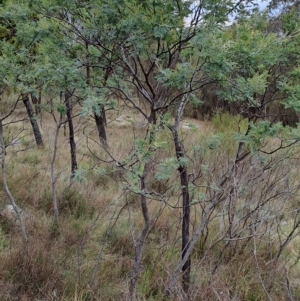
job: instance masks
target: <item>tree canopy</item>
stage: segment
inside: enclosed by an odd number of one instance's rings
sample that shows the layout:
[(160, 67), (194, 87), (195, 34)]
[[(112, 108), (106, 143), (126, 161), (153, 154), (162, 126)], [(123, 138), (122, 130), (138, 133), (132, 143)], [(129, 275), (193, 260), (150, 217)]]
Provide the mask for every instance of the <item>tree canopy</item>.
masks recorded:
[[(26, 251), (21, 258), (27, 262), (30, 254), (28, 245), (35, 234), (21, 214), (14, 197), (10, 189), (14, 166), (19, 165), (17, 154), (35, 150), (25, 126), (29, 120), (39, 151), (34, 160), (42, 163), (50, 182), (45, 191), (46, 206), (32, 205), (31, 211), (40, 210), (48, 216), (55, 215), (50, 228), (49, 250), (58, 243), (68, 219), (81, 238), (77, 246), (76, 286), (88, 301), (101, 296), (100, 273), (112, 251), (118, 253), (122, 259), (130, 257), (130, 263), (115, 281), (126, 285), (124, 300), (138, 300), (152, 297), (160, 300), (178, 295), (179, 300), (205, 298), (205, 288), (221, 301), (221, 294), (215, 285), (222, 277), (222, 268), (236, 264), (235, 255), (240, 260), (245, 253), (256, 268), (256, 277), (265, 299), (260, 299), (250, 288), (242, 292), (232, 286), (228, 291), (228, 298), (249, 298), (244, 300), (271, 300), (272, 285), (262, 272), (262, 267), (268, 266), (265, 271), (277, 271), (284, 250), (296, 235), (300, 222), (297, 204), (299, 186), (294, 165), (298, 164), (300, 93), (299, 1), (271, 1), (266, 10), (260, 11), (257, 1), (245, 0), (176, 0), (106, 0), (102, 1), (86, 0), (50, 1), (46, 0), (14, 1), (0, 1), (0, 149), (4, 190), (13, 207), (21, 230)], [(95, 183), (96, 194), (101, 195), (114, 186), (105, 203), (88, 210), (88, 196), (81, 194), (88, 181)], [(163, 258), (159, 278), (153, 288), (142, 281), (155, 273), (151, 260), (153, 253)], [(199, 110), (209, 131), (195, 121), (183, 125), (185, 120)], [(114, 229), (127, 234), (120, 251), (113, 245), (119, 238)], [(80, 232), (79, 220), (83, 215), (94, 221)], [(53, 290), (42, 282), (46, 295), (65, 291), (59, 285)], [(92, 233), (101, 215), (105, 227)], [(160, 236), (155, 236), (169, 221), (173, 225)], [(91, 253), (94, 261), (89, 266), (82, 263)], [(17, 150), (12, 147), (20, 141), (24, 147)], [(126, 135), (120, 141), (120, 133), (127, 127)], [(31, 291), (40, 294), (41, 288), (32, 287)], [(60, 150), (70, 148), (68, 157)], [(37, 170), (31, 181), (43, 173)], [(294, 296), (288, 283), (287, 288), (289, 296)], [(19, 107), (23, 101), (26, 112)], [(149, 252), (152, 242), (156, 249)], [(42, 128), (49, 133), (43, 136)]]

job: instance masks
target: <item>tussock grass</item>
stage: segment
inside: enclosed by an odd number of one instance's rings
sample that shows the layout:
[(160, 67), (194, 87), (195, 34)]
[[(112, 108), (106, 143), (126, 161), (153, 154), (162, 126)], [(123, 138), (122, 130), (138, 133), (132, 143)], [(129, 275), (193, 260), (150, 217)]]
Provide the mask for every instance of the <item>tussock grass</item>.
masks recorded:
[[(25, 134), (22, 143), (14, 147), (7, 147), (7, 174), (11, 191), (19, 205), (30, 215), (32, 223), (28, 226), (29, 244), (25, 250), (18, 232), (0, 225), (0, 300), (52, 300), (54, 291), (60, 300), (126, 300), (136, 243), (144, 223), (141, 212), (139, 191), (135, 191), (134, 165), (126, 169), (116, 166), (115, 161), (130, 160), (134, 162), (137, 138), (144, 139), (147, 129), (141, 125), (145, 120), (124, 110), (118, 114), (126, 116), (126, 126), (117, 126), (115, 121), (108, 124), (107, 131), (109, 149), (105, 150), (100, 144), (92, 120), (75, 117), (77, 154), (80, 172), (75, 183), (71, 181), (68, 139), (63, 126), (59, 133), (57, 156), (54, 167), (56, 176), (55, 186), (60, 207), (59, 228), (53, 228), (53, 212), (51, 200), (50, 166), (55, 128), (52, 116), (44, 112), (41, 122), (45, 145), (45, 149), (38, 149), (29, 141), (33, 141), (28, 121), (7, 126), (8, 140), (18, 131)], [(190, 300), (220, 300), (268, 300), (264, 286), (275, 301), (287, 300), (285, 266), (292, 266), (289, 276), (295, 298), (300, 294), (297, 290), (299, 273), (297, 252), (299, 240), (295, 239), (286, 249), (282, 261), (273, 260), (278, 251), (278, 241), (283, 241), (290, 230), (290, 225), (298, 219), (297, 211), (292, 212), (298, 201), (297, 195), (283, 197), (275, 194), (283, 187), (297, 187), (297, 172), (293, 167), (298, 159), (286, 166), (278, 159), (278, 168), (261, 176), (260, 171), (264, 163), (258, 163), (258, 158), (253, 156), (245, 162), (236, 178), (238, 187), (244, 187), (244, 191), (234, 194), (215, 208), (192, 253), (192, 262)], [(181, 257), (181, 209), (179, 175), (176, 168), (168, 178), (159, 181), (156, 176), (162, 161), (175, 155), (171, 132), (166, 128), (160, 128), (156, 143), (164, 143), (151, 158), (151, 167), (146, 184), (149, 195), (147, 202), (151, 221), (151, 230), (146, 241), (137, 289), (137, 299), (142, 300), (162, 300), (173, 271)], [(203, 210), (212, 196), (220, 191), (218, 184), (222, 176), (230, 167), (235, 157), (237, 144), (234, 135), (246, 129), (245, 121), (238, 116), (233, 117), (225, 114), (218, 114), (209, 122), (201, 122), (187, 118), (184, 123), (193, 123), (196, 127), (179, 131), (187, 153), (187, 164), (191, 181), (190, 194), (193, 201), (191, 208), (191, 233), (198, 227), (203, 217)], [(186, 300), (179, 279), (172, 300)], [(4, 206), (8, 202), (4, 192), (0, 190), (0, 206)], [(282, 222), (289, 222), (284, 231), (280, 232)], [(260, 205), (264, 209), (258, 213), (253, 209)], [(261, 202), (270, 198), (268, 203), (261, 205)], [(108, 119), (115, 120), (117, 116), (111, 115)], [(232, 239), (227, 246), (229, 233)], [(279, 211), (285, 211), (285, 215), (279, 215)]]

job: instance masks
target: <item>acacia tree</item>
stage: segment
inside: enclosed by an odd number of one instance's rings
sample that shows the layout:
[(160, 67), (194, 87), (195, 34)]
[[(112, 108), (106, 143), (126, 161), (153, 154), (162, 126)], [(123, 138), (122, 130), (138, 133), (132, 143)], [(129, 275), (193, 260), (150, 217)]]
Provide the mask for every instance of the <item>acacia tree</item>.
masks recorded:
[[(86, 78), (86, 85), (89, 91), (82, 97), (81, 101), (86, 109), (84, 113), (90, 112), (94, 118), (100, 142), (105, 149), (108, 145), (106, 130), (106, 105), (110, 110), (112, 107), (110, 101), (110, 93), (106, 88), (107, 82), (111, 74), (111, 61), (116, 60), (117, 56), (114, 53), (119, 41), (116, 36), (112, 36), (110, 31), (106, 27), (117, 22), (111, 16), (104, 13), (102, 9), (111, 5), (106, 3), (100, 4), (92, 2), (73, 3), (66, 1), (53, 5), (53, 3), (41, 3), (38, 1), (31, 1), (32, 8), (40, 14), (50, 19), (59, 27), (60, 33), (65, 39), (69, 41), (66, 48), (70, 57), (76, 61), (82, 73)], [(115, 6), (120, 8), (120, 3)]]
[[(204, 215), (201, 222), (188, 246), (186, 255), (181, 263), (176, 267), (168, 288), (167, 293), (170, 293), (176, 282), (176, 275), (183, 266), (190, 261), (189, 257), (197, 241), (210, 221), (210, 217), (216, 209), (221, 204), (230, 200), (229, 206), (237, 207), (231, 202), (240, 198), (238, 190), (243, 186), (241, 182), (244, 169), (250, 161), (255, 169), (262, 170), (269, 168), (275, 172), (276, 168), (273, 164), (276, 159), (270, 155), (277, 153), (280, 161), (282, 160), (280, 152), (284, 149), (297, 145), (298, 141), (297, 135), (292, 130), (287, 136), (282, 135), (283, 127), (279, 124), (273, 124), (267, 120), (270, 116), (264, 108), (285, 95), (285, 106), (297, 108), (296, 93), (298, 85), (293, 79), (292, 74), (297, 73), (297, 66), (284, 74), (276, 74), (277, 70), (282, 70), (292, 54), (294, 49), (289, 47), (290, 43), (295, 44), (295, 40), (280, 38), (272, 34), (264, 33), (256, 28), (257, 24), (262, 24), (263, 19), (255, 18), (251, 20), (243, 20), (237, 24), (234, 39), (228, 40), (224, 31), (225, 40), (221, 43), (224, 57), (215, 66), (207, 64), (206, 72), (213, 77), (215, 73), (221, 75), (219, 84), (224, 90), (219, 94), (229, 101), (239, 103), (242, 113), (248, 118), (246, 127), (243, 132), (237, 136), (240, 141), (237, 145), (235, 157), (228, 168), (214, 185), (219, 188), (215, 191), (207, 206), (202, 205), (204, 209)], [(267, 147), (266, 137), (278, 137), (281, 141), (280, 145)], [(260, 167), (255, 165), (254, 157), (263, 154), (266, 163)], [(232, 231), (233, 213), (229, 213), (228, 235), (235, 235)], [(230, 241), (225, 241), (224, 246), (216, 263), (217, 267), (227, 247), (231, 245)], [(198, 40), (196, 35), (195, 40), (195, 48), (203, 48), (203, 39)], [(269, 206), (262, 200), (260, 207)], [(280, 186), (282, 195), (285, 195), (284, 188)], [(256, 206), (255, 212), (260, 215), (260, 210)], [(199, 187), (202, 183), (193, 182)], [(270, 196), (267, 203), (275, 196)], [(293, 230), (298, 227), (296, 222)], [(289, 98), (287, 93), (292, 93)], [(254, 175), (248, 178), (253, 179)], [(282, 48), (284, 42), (286, 46)], [(255, 238), (251, 234), (249, 237)], [(214, 275), (215, 267), (212, 272)], [(226, 66), (230, 68), (221, 68)]]
[[(55, 163), (58, 145), (58, 136), (62, 125), (67, 123), (69, 128), (69, 134), (71, 177), (72, 179), (77, 169), (75, 135), (73, 121), (74, 115), (72, 111), (74, 103), (74, 99), (79, 98), (86, 93), (84, 76), (80, 71), (80, 66), (74, 54), (77, 50), (72, 41), (65, 38), (56, 23), (46, 19), (41, 19), (39, 14), (33, 9), (29, 7), (27, 2), (22, 6), (18, 6), (17, 13), (14, 10), (14, 17), (15, 23), (18, 29), (15, 44), (6, 43), (7, 52), (13, 48), (15, 55), (17, 48), (21, 50), (11, 60), (16, 63), (17, 68), (12, 68), (16, 75), (16, 78), (10, 78), (9, 85), (24, 96), (23, 102), (26, 106), (27, 111), (31, 118), (31, 122), (37, 125), (36, 120), (29, 99), (29, 95), (33, 96), (38, 95), (42, 92), (50, 96), (49, 108), (49, 112), (53, 117), (56, 124), (53, 146), (53, 151), (50, 164), (51, 174), (52, 199), (55, 225), (58, 223), (59, 208), (56, 193), (56, 184), (58, 176), (55, 172)], [(4, 13), (9, 16), (11, 11), (16, 7), (12, 4), (6, 7)], [(67, 116), (64, 122), (64, 116)]]
[[(77, 23), (65, 22), (63, 18), (56, 14), (56, 18), (70, 29), (68, 36), (74, 35), (89, 45), (88, 50), (93, 52), (94, 56), (98, 55), (111, 71), (112, 76), (109, 81), (104, 81), (105, 88), (110, 90), (123, 100), (128, 107), (139, 112), (149, 123), (149, 133), (151, 127), (157, 125), (160, 117), (165, 115), (175, 107), (176, 117), (175, 126), (169, 126), (173, 134), (175, 150), (179, 166), (182, 189), (184, 219), (182, 225), (183, 240), (182, 249), (182, 258), (188, 257), (187, 264), (183, 263), (184, 291), (188, 290), (190, 263), (190, 253), (186, 252), (189, 246), (190, 201), (188, 189), (187, 170), (184, 161), (185, 157), (178, 133), (180, 119), (187, 103), (191, 98), (193, 93), (209, 83), (222, 80), (225, 69), (231, 70), (231, 65), (225, 61), (223, 55), (216, 52), (219, 45), (210, 48), (211, 38), (218, 35), (218, 25), (223, 24), (231, 13), (242, 6), (248, 3), (247, 1), (219, 2), (204, 1), (190, 8), (190, 2), (164, 3), (138, 3), (133, 1), (126, 3), (125, 7), (120, 3), (109, 2), (97, 5), (95, 3), (76, 6), (74, 4), (67, 6), (66, 13), (78, 17)], [(137, 174), (141, 181), (140, 186), (141, 206), (144, 219), (144, 227), (138, 240), (130, 290), (132, 300), (135, 294), (135, 288), (145, 240), (150, 230), (147, 203), (147, 195), (144, 190), (150, 167), (150, 161), (145, 161)], [(188, 53), (193, 39), (198, 40), (198, 45), (202, 44), (195, 53)], [(156, 139), (150, 135), (148, 147), (153, 152), (151, 145)], [(135, 164), (130, 162), (125, 164), (130, 171)], [(93, 18), (87, 9), (93, 7)], [(92, 69), (101, 70), (101, 66), (94, 65)], [(185, 20), (189, 16), (189, 26), (185, 26)], [(182, 51), (187, 53), (182, 57)], [(201, 59), (197, 60), (197, 54)]]
[[(224, 217), (224, 231), (218, 241), (224, 244), (212, 272), (214, 274), (226, 250), (232, 246), (234, 240), (243, 240), (242, 233), (248, 233), (249, 241), (256, 235), (255, 229), (259, 224), (255, 219), (263, 219), (261, 208), (266, 208), (277, 195), (275, 190), (264, 191), (267, 201), (262, 196), (255, 208), (243, 208), (241, 217), (235, 210), (237, 204), (244, 207), (244, 202), (238, 203), (245, 192), (247, 181), (242, 175), (248, 167), (251, 182), (254, 186), (266, 171), (276, 166), (279, 160), (267, 161), (267, 156), (262, 157), (262, 153), (275, 153), (294, 144), (296, 136), (280, 136), (282, 129), (280, 125), (272, 126), (269, 122), (258, 123), (262, 116), (266, 102), (265, 94), (275, 92), (266, 88), (272, 76), (267, 71), (276, 68), (279, 59), (282, 64), (286, 58), (281, 48), (283, 40), (279, 40), (273, 35), (265, 35), (246, 21), (241, 22), (232, 37), (221, 28), (228, 16), (247, 1), (201, 1), (193, 6), (188, 2), (151, 2), (128, 1), (120, 3), (109, 1), (98, 4), (89, 1), (77, 3), (67, 1), (48, 7), (38, 6), (45, 15), (49, 14), (59, 21), (59, 27), (67, 41), (58, 40), (62, 49), (45, 44), (39, 60), (44, 63), (43, 74), (45, 84), (62, 94), (68, 89), (77, 89), (81, 84), (83, 91), (90, 96), (84, 104), (91, 107), (102, 118), (99, 123), (101, 128), (105, 119), (102, 110), (108, 94), (113, 93), (132, 111), (138, 112), (140, 117), (147, 122), (147, 131), (143, 138), (135, 141), (132, 153), (124, 158), (115, 158), (107, 148), (107, 155), (129, 174), (128, 189), (139, 195), (141, 213), (144, 223), (139, 235), (133, 237), (135, 245), (135, 253), (129, 287), (129, 297), (133, 300), (136, 296), (136, 288), (143, 258), (143, 251), (154, 220), (148, 205), (149, 201), (160, 194), (149, 186), (154, 162), (158, 168), (155, 178), (175, 177), (177, 185), (173, 191), (180, 194), (182, 214), (182, 233), (181, 260), (174, 269), (165, 293), (172, 294), (180, 273), (182, 279), (184, 294), (189, 292), (192, 254), (197, 242), (218, 214)], [(220, 94), (227, 101), (238, 102), (248, 116), (246, 130), (239, 135), (230, 156), (214, 168), (210, 177), (197, 165), (190, 167), (196, 159), (190, 159), (190, 145), (183, 138), (180, 132), (180, 122), (188, 102), (195, 101), (195, 93), (210, 83), (218, 83), (221, 88)], [(164, 132), (166, 128), (172, 133), (174, 153), (163, 162), (155, 162), (155, 157), (160, 147), (159, 134)], [(295, 83), (289, 76), (271, 80), (281, 86), (283, 91), (293, 97), (297, 91)], [(265, 138), (278, 136), (282, 143), (278, 149), (268, 149), (264, 146)], [(77, 74), (82, 67), (88, 67), (88, 84), (97, 89), (97, 93), (84, 88), (87, 81)], [(200, 218), (190, 238), (190, 212), (193, 208)], [(212, 150), (218, 146), (217, 140), (204, 142), (199, 148)], [(47, 49), (54, 52), (49, 63), (43, 59)], [(66, 108), (62, 100), (59, 107), (59, 119), (65, 112)], [(74, 57), (65, 57), (66, 49), (74, 51)], [(200, 199), (192, 202), (196, 194), (203, 195)], [(170, 171), (169, 175), (163, 175), (162, 168)], [(254, 203), (256, 195), (247, 197)], [(58, 54), (67, 60), (56, 60)], [(69, 16), (76, 17), (76, 22), (70, 21)], [(86, 61), (87, 50), (90, 59)], [(102, 101), (95, 99), (95, 93)], [(200, 150), (197, 155), (204, 157)], [(172, 206), (172, 199), (167, 205)], [(59, 120), (57, 128), (61, 125)]]
[[(56, 184), (57, 176), (54, 171), (54, 166), (58, 144), (58, 137), (60, 129), (64, 123), (67, 123), (69, 128), (69, 136), (71, 171), (71, 178), (72, 180), (78, 167), (76, 156), (76, 151), (75, 134), (73, 122), (74, 115), (72, 114), (73, 100), (76, 97), (80, 97), (80, 93), (84, 93), (85, 87), (85, 81), (83, 76), (78, 71), (79, 68), (77, 63), (68, 57), (64, 57), (65, 51), (65, 47), (58, 48), (56, 44), (61, 38), (56, 36), (44, 42), (42, 51), (38, 58), (38, 62), (40, 67), (40, 78), (44, 84), (44, 91), (54, 95), (53, 106), (50, 113), (51, 113), (56, 124), (55, 135), (55, 139), (53, 145), (53, 152), (51, 162), (52, 199), (54, 210), (54, 220), (57, 225), (58, 221), (59, 209), (56, 193)], [(44, 53), (51, 48), (51, 57), (50, 55), (45, 59)], [(62, 118), (66, 115), (66, 121)]]
[(33, 26), (34, 18), (32, 14), (28, 11), (26, 6), (16, 7), (13, 5), (7, 5), (1, 9), (0, 14), (3, 35), (1, 38), (1, 54), (11, 65), (11, 69), (7, 76), (8, 82), (6, 83), (10, 90), (20, 94), (28, 115), (33, 131), (37, 146), (42, 148), (44, 145), (41, 132), (37, 121), (37, 117), (32, 108), (29, 97), (30, 94), (34, 95), (37, 89), (35, 71), (32, 65), (35, 59), (36, 50), (41, 33), (40, 29)]
[[(174, 110), (176, 117), (175, 125), (168, 125), (174, 137), (175, 152), (178, 162), (178, 169), (180, 176), (183, 215), (182, 226), (182, 257), (185, 261), (182, 266), (183, 280), (183, 288), (186, 293), (189, 287), (190, 261), (190, 253), (186, 253), (189, 247), (190, 200), (188, 188), (189, 184), (185, 156), (185, 152), (179, 137), (179, 124), (186, 105), (193, 96), (193, 92), (199, 90), (209, 83), (222, 80), (223, 73), (226, 69), (231, 70), (231, 66), (224, 61), (224, 56), (215, 53), (215, 49), (210, 45), (213, 34), (218, 33), (217, 24), (222, 24), (233, 10), (237, 8), (239, 4), (245, 4), (241, 1), (237, 3), (220, 3), (213, 5), (209, 2), (204, 2), (194, 8), (189, 27), (185, 27), (184, 20), (191, 12), (187, 2), (177, 3), (177, 7), (170, 3), (157, 3), (150, 5), (133, 3), (130, 7), (132, 13), (128, 16), (124, 13), (119, 25), (129, 37), (118, 48), (119, 61), (111, 65), (113, 67), (115, 84), (111, 84), (110, 89), (117, 91), (127, 105), (129, 107), (140, 112), (150, 125), (157, 125), (159, 118)], [(202, 43), (200, 51), (193, 52), (190, 48), (191, 40), (199, 38)], [(137, 248), (136, 261), (136, 265), (141, 257), (142, 248)], [(143, 23), (136, 12), (144, 9)], [(144, 218), (146, 229), (148, 223), (149, 218)], [(143, 170), (149, 169), (147, 163)], [(137, 102), (135, 95), (139, 96)], [(217, 9), (219, 13), (216, 18)], [(141, 103), (145, 104), (144, 109)], [(134, 291), (133, 287), (129, 290)]]
[(26, 244), (28, 240), (24, 219), (24, 214), (22, 214), (22, 210), (18, 207), (14, 197), (9, 188), (7, 181), (6, 168), (7, 168), (6, 163), (6, 144), (4, 140), (4, 126), (5, 126), (4, 122), (14, 111), (15, 107), (12, 107), (12, 109), (6, 113), (5, 112), (1, 112), (0, 117), (0, 149), (1, 169), (2, 181), (4, 189), (9, 200), (12, 206), (15, 213), (16, 219), (17, 220), (20, 227), (24, 243)]

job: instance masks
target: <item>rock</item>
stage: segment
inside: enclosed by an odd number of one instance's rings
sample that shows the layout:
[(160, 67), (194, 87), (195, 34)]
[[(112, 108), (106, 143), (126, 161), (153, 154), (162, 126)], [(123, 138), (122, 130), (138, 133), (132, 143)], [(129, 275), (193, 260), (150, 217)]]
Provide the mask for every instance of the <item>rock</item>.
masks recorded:
[(197, 129), (199, 128), (199, 126), (193, 123), (185, 123), (181, 125), (182, 130), (186, 130)]
[[(12, 205), (7, 205), (1, 212), (0, 214), (2, 218), (8, 222), (11, 226), (15, 226), (19, 224), (18, 218), (16, 213)], [(21, 208), (17, 207), (18, 212), (21, 218), (24, 222), (25, 221), (29, 219), (28, 213), (27, 215)]]
[(187, 125), (182, 125), (182, 129), (185, 130), (189, 130), (191, 128)]

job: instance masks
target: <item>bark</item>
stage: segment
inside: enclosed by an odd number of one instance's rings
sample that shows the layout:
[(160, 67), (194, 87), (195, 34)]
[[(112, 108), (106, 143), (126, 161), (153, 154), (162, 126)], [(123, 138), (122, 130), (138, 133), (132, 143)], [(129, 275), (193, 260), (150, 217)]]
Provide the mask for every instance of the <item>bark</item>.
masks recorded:
[[(140, 201), (142, 213), (144, 221), (144, 226), (136, 243), (135, 248), (135, 257), (132, 270), (132, 276), (130, 280), (129, 287), (129, 300), (135, 300), (136, 292), (136, 285), (139, 275), (143, 252), (144, 246), (146, 242), (146, 239), (151, 229), (151, 222), (149, 214), (147, 202), (147, 198), (145, 193), (146, 189), (146, 185), (148, 176), (151, 169), (151, 163), (152, 162), (148, 161), (144, 164), (144, 168), (142, 176), (140, 178)], [(150, 129), (149, 136), (149, 151), (151, 152), (153, 151), (152, 144), (155, 139), (155, 131), (152, 129)]]
[(143, 174), (140, 180), (141, 186), (141, 191), (140, 200), (141, 206), (144, 222), (144, 226), (137, 241), (135, 248), (135, 257), (132, 270), (132, 276), (130, 280), (129, 289), (130, 299), (131, 301), (135, 300), (136, 289), (136, 285), (138, 278), (142, 257), (144, 246), (148, 235), (150, 230), (150, 220), (147, 203), (147, 199), (145, 193), (145, 185), (150, 166), (149, 161), (145, 166)]
[(208, 207), (204, 210), (201, 222), (199, 226), (194, 233), (189, 245), (181, 262), (177, 265), (172, 274), (171, 277), (169, 284), (167, 287), (166, 292), (166, 297), (169, 297), (171, 294), (173, 289), (176, 284), (177, 278), (179, 271), (183, 269), (183, 267), (189, 259), (194, 248), (201, 234), (205, 229), (206, 228), (209, 221), (209, 218), (212, 212), (217, 204), (223, 200), (218, 198), (217, 198), (213, 200), (212, 200)]
[(32, 94), (31, 95), (32, 102), (34, 105), (35, 109), (35, 113), (38, 117), (41, 113), (41, 93), (40, 91), (38, 96), (39, 97), (37, 97)]
[(100, 114), (96, 114), (95, 112), (94, 116), (98, 133), (100, 142), (106, 149), (108, 147), (106, 131), (106, 122), (105, 109), (103, 105), (100, 110)]
[(23, 98), (23, 102), (26, 108), (31, 124), (35, 138), (37, 146), (40, 147), (44, 147), (44, 145), (41, 133), (31, 105), (28, 95), (27, 95)]
[(51, 180), (52, 200), (53, 209), (54, 217), (54, 225), (57, 226), (58, 224), (59, 213), (59, 209), (56, 191), (56, 181), (57, 177), (55, 176), (54, 165), (57, 153), (57, 148), (58, 136), (59, 132), (62, 122), (62, 114), (60, 114), (60, 116), (59, 120), (56, 124), (56, 129), (54, 139), (53, 152), (50, 165)]
[(69, 129), (69, 142), (70, 146), (71, 164), (71, 168), (72, 178), (74, 175), (75, 171), (78, 168), (76, 156), (76, 146), (74, 134), (74, 129), (72, 117), (72, 110), (71, 97), (70, 93), (66, 93), (65, 96), (66, 113), (67, 117), (67, 121)]
[[(106, 131), (106, 118), (105, 109), (104, 105), (99, 105), (100, 107), (99, 114), (94, 113), (94, 117), (99, 138), (101, 145), (106, 148), (108, 147)], [(88, 63), (86, 67), (86, 81), (88, 85), (90, 84), (91, 80), (90, 81), (91, 68)], [(105, 71), (103, 86), (105, 86), (108, 78), (111, 71), (110, 68), (106, 68)], [(89, 45), (86, 41), (86, 45), (85, 46), (88, 54)], [(88, 55), (87, 56), (87, 62), (88, 60)]]
[[(181, 180), (182, 190), (183, 215), (182, 228), (182, 259), (184, 258), (187, 252), (187, 250), (189, 246), (190, 234), (189, 236), (190, 229), (189, 231), (190, 217), (190, 201), (188, 189), (188, 177), (186, 168), (185, 167), (180, 170), (181, 174), (180, 176)], [(183, 265), (182, 270), (183, 275), (182, 278), (182, 284), (184, 292), (188, 292), (190, 281), (191, 258), (190, 255), (189, 257), (185, 264)]]
[(86, 40), (85, 44), (86, 52), (87, 53), (86, 58), (87, 63), (86, 68), (86, 81), (89, 86), (90, 83), (90, 74), (91, 74), (90, 72), (91, 68), (89, 64), (89, 44)]
[[(173, 272), (169, 283), (167, 287), (165, 295), (167, 298), (171, 295), (177, 280), (180, 269), (184, 274), (184, 271), (190, 272), (191, 262), (191, 254), (200, 236), (208, 225), (209, 219), (211, 214), (214, 210), (217, 205), (222, 202), (228, 197), (222, 191), (217, 194), (211, 199), (209, 204), (204, 210), (202, 217), (201, 222), (199, 226), (193, 234), (192, 238), (190, 239), (182, 253), (182, 260), (176, 267)], [(236, 172), (237, 164), (245, 158), (250, 153), (245, 151), (245, 147), (244, 143), (240, 143), (236, 154), (235, 161), (232, 168), (230, 177), (225, 176), (223, 180), (220, 183), (220, 187), (227, 191), (231, 189), (230, 185), (225, 189), (226, 184), (228, 183), (232, 176)], [(180, 111), (183, 112), (184, 105), (182, 103), (182, 108), (179, 108), (176, 122), (175, 127), (169, 127), (172, 131), (174, 140), (177, 158), (184, 158), (184, 150), (178, 138), (178, 126), (181, 115)], [(186, 176), (188, 181), (188, 174), (182, 173), (183, 169), (181, 172), (181, 185), (185, 181), (184, 179)], [(185, 279), (183, 273), (183, 288), (186, 292), (187, 287), (184, 281), (189, 280), (185, 275)], [(186, 223), (183, 212), (183, 217), (182, 231), (184, 231), (184, 227), (183, 224)], [(184, 201), (184, 192), (182, 189), (183, 199), (183, 203)], [(188, 216), (189, 210), (185, 212)], [(185, 210), (184, 203), (183, 204), (183, 210)], [(249, 131), (249, 126), (248, 129), (246, 136)], [(189, 206), (191, 204), (188, 202)]]
[(6, 174), (5, 153), (5, 145), (3, 135), (3, 131), (2, 120), (0, 120), (0, 154), (1, 158), (2, 176), (2, 180), (4, 188), (5, 191), (9, 199), (11, 204), (13, 207), (17, 217), (20, 227), (22, 236), (25, 243), (27, 243), (28, 239), (24, 222), (19, 209), (10, 191), (7, 183)]
[(189, 181), (188, 177), (187, 166), (182, 163), (185, 157), (185, 153), (184, 148), (182, 144), (178, 135), (178, 130), (181, 119), (188, 100), (186, 95), (184, 95), (177, 109), (175, 120), (175, 126), (168, 126), (172, 133), (176, 156), (180, 165), (179, 164), (178, 170), (180, 173), (180, 177), (182, 200), (182, 252), (182, 264), (180, 268), (182, 272), (182, 288), (185, 293), (188, 293), (190, 282), (191, 258), (191, 252), (189, 252), (190, 246), (190, 198), (188, 188)]
[[(185, 257), (190, 243), (190, 226), (189, 228), (190, 222), (190, 200), (188, 188), (188, 178), (187, 167), (181, 164), (178, 169), (180, 173), (180, 179), (182, 190), (182, 209), (183, 213), (182, 222), (182, 261)], [(185, 293), (187, 293), (189, 288), (190, 281), (191, 259), (190, 253), (188, 257), (182, 267), (182, 286)], [(177, 129), (173, 129), (173, 136), (176, 154), (178, 160), (183, 159), (184, 157), (184, 150), (182, 145), (179, 139)]]

